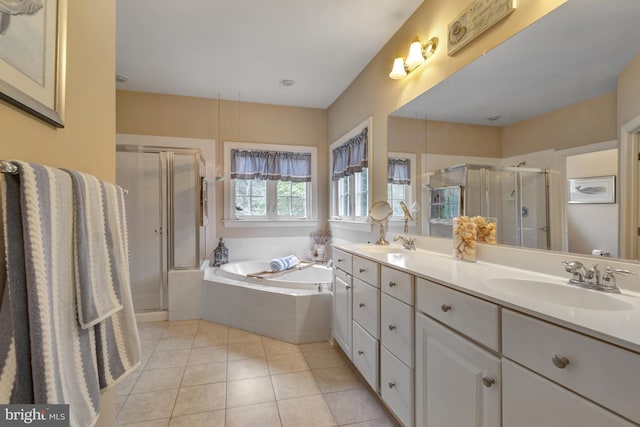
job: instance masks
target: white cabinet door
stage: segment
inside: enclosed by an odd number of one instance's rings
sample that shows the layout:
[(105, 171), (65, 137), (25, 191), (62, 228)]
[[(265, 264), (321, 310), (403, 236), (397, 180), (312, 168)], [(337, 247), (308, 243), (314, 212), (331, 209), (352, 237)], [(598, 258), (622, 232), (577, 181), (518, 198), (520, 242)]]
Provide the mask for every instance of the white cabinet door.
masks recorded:
[(343, 350), (350, 360), (352, 357), (352, 301), (351, 276), (350, 276), (336, 269), (334, 277), (333, 314), (333, 337)]
[(468, 427), (499, 427), (501, 423), (501, 384), (500, 359), (428, 317), (418, 313), (416, 319), (416, 426), (441, 427), (463, 426)]
[(503, 427), (630, 427), (635, 425), (598, 406), (566, 389), (504, 358), (502, 364), (503, 396)]

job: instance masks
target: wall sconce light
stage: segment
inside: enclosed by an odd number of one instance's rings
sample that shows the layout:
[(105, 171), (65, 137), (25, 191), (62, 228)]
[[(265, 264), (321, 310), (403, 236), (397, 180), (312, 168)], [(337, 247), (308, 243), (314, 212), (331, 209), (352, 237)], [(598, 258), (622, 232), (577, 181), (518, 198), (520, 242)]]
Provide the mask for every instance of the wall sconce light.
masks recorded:
[(438, 38), (434, 37), (430, 39), (427, 43), (423, 44), (417, 36), (416, 36), (410, 45), (409, 54), (406, 59), (401, 55), (397, 56), (394, 61), (392, 70), (388, 76), (392, 79), (404, 79), (409, 73), (425, 63), (428, 58), (435, 52), (438, 44)]

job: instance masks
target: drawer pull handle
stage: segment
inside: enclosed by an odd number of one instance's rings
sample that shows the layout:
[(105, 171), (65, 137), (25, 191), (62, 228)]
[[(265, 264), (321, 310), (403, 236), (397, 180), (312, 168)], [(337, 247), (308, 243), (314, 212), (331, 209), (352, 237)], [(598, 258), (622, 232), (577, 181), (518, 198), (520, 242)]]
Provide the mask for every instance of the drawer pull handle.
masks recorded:
[(340, 263), (345, 261), (345, 259), (338, 258), (337, 261), (339, 263)]
[(441, 309), (443, 312), (447, 312), (451, 310), (452, 309), (451, 305), (447, 304), (443, 304), (441, 307)]
[(560, 369), (564, 369), (569, 363), (569, 359), (567, 357), (559, 355), (555, 355), (552, 357), (552, 361), (555, 366)]
[(364, 356), (364, 351), (360, 350), (358, 350), (358, 355), (362, 356), (363, 354)]
[(389, 388), (392, 389), (396, 387), (396, 384), (393, 382), (389, 382), (388, 385)]
[(388, 329), (391, 331), (394, 331), (396, 328), (396, 326), (394, 325), (388, 325)]
[(486, 376), (485, 375), (482, 379), (483, 385), (489, 388), (490, 387), (494, 384), (495, 384), (495, 380), (493, 378)]
[(389, 287), (391, 287), (391, 288), (396, 286), (396, 282), (390, 281), (389, 283)]
[(361, 273), (365, 272), (367, 270), (363, 268), (360, 268), (359, 271)]
[(365, 303), (359, 303), (359, 307), (362, 308), (366, 307), (365, 306)]

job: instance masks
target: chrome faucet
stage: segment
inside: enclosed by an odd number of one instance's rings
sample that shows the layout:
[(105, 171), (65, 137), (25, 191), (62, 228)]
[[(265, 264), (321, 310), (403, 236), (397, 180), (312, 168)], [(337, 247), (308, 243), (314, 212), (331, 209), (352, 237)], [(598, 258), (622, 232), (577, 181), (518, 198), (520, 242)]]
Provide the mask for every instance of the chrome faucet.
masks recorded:
[(565, 261), (567, 260), (561, 262), (565, 265), (565, 271), (573, 274), (570, 280), (571, 283), (575, 282), (574, 284), (585, 282), (585, 278), (589, 274), (585, 266), (581, 263), (577, 261)]
[(614, 274), (634, 275), (637, 273), (622, 269), (615, 269), (607, 266), (603, 275), (596, 264), (587, 269), (583, 264), (577, 261), (564, 261), (563, 262), (566, 271), (572, 274), (569, 283), (580, 287), (590, 289), (611, 293), (621, 293), (617, 286)]
[(393, 239), (393, 241), (396, 241), (400, 240), (404, 249), (413, 250), (417, 249), (416, 248), (415, 243), (415, 239), (410, 237), (405, 237), (400, 235), (396, 235)]

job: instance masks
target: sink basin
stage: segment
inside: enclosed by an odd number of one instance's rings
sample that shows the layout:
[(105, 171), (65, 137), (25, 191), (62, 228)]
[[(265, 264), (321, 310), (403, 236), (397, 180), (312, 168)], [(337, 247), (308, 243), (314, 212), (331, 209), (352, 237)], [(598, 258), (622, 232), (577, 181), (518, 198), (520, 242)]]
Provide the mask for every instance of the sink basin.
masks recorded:
[(614, 311), (629, 310), (634, 307), (630, 304), (621, 300), (617, 296), (598, 291), (584, 289), (567, 284), (523, 279), (507, 278), (493, 278), (487, 279), (482, 283), (487, 287), (510, 295), (519, 297), (539, 300), (545, 303), (585, 309)]
[(381, 254), (387, 254), (400, 253), (406, 251), (402, 247), (394, 245), (381, 245), (368, 244), (362, 245), (357, 246), (357, 249), (365, 252)]

